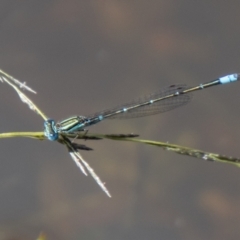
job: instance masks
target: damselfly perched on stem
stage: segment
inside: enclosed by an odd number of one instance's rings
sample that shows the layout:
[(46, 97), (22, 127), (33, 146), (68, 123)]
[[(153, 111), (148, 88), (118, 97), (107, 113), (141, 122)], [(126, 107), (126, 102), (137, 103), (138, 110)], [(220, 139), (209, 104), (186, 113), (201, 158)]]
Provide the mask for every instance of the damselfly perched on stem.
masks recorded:
[(86, 117), (84, 116), (74, 116), (66, 119), (60, 122), (55, 123), (51, 118), (44, 122), (44, 129), (45, 135), (48, 139), (53, 141), (58, 139), (60, 133), (72, 133), (85, 130), (85, 128), (106, 119), (115, 119), (119, 118), (123, 119), (148, 116), (168, 111), (176, 108), (186, 104), (190, 101), (192, 92), (214, 86), (233, 82), (239, 80), (240, 75), (236, 73), (230, 75), (224, 76), (212, 81), (201, 84), (195, 87), (188, 87), (185, 85), (172, 85), (168, 87), (161, 89), (156, 92), (128, 103), (123, 104), (117, 107), (99, 112)]
[(74, 139), (90, 139), (92, 140), (105, 138), (115, 140), (128, 141), (147, 144), (160, 147), (166, 150), (172, 151), (181, 154), (212, 161), (225, 162), (234, 164), (238, 166), (240, 165), (240, 159), (202, 151), (177, 145), (154, 141), (139, 139), (135, 139), (139, 135), (131, 134), (110, 134), (106, 135), (102, 134), (85, 134), (86, 127), (93, 125), (105, 119), (111, 119), (120, 118), (125, 119), (129, 118), (146, 116), (168, 111), (181, 106), (189, 102), (191, 98), (191, 93), (195, 91), (222, 84), (229, 83), (239, 80), (240, 76), (239, 74), (231, 74), (206, 83), (201, 84), (195, 87), (188, 87), (185, 85), (172, 85), (157, 92), (122, 105), (121, 106), (99, 112), (86, 117), (84, 116), (76, 116), (68, 118), (60, 122), (55, 123), (55, 121), (47, 117), (20, 89), (21, 88), (36, 94), (36, 92), (27, 86), (25, 82), (23, 83), (6, 73), (0, 70), (0, 81), (7, 83), (17, 92), (21, 100), (29, 106), (29, 108), (39, 114), (44, 120), (44, 132), (26, 132), (4, 133), (0, 133), (0, 138), (19, 137), (27, 137), (42, 140), (47, 139), (53, 141), (57, 141), (66, 146), (73, 160), (85, 175), (90, 174), (95, 180), (106, 194), (111, 197), (109, 192), (105, 185), (94, 171), (78, 152), (80, 150), (92, 150), (85, 145), (79, 144), (74, 142)]

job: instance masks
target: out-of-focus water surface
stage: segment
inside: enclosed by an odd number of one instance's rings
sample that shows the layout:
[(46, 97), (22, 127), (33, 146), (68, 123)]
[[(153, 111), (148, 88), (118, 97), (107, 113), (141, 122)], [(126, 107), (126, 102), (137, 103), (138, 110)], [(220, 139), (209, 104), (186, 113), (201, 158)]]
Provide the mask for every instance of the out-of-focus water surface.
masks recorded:
[[(185, 83), (191, 86), (240, 70), (240, 59), (239, 0), (223, 1), (154, 0), (130, 1), (74, 1), (8, 1), (0, 2), (0, 68), (27, 83), (37, 91), (37, 95), (28, 94), (49, 117), (60, 120), (76, 114), (83, 115), (111, 107), (175, 83)], [(113, 197), (108, 199), (92, 179), (81, 174), (64, 147), (56, 143), (26, 139), (2, 139), (0, 146), (1, 157), (0, 180), (0, 240), (34, 239), (43, 230), (50, 239), (64, 240), (91, 239), (137, 240), (156, 239), (173, 240), (177, 239), (234, 240), (240, 238), (240, 170), (233, 166), (208, 162), (164, 151), (154, 147), (108, 140), (83, 142), (93, 148), (93, 152), (82, 152), (83, 156), (106, 183)], [(191, 103), (174, 111), (141, 119), (106, 121), (90, 128), (89, 132), (104, 133), (139, 133), (142, 138), (169, 142), (213, 152), (239, 157), (240, 82), (224, 86), (220, 86), (195, 93)], [(5, 84), (0, 84), (0, 132), (19, 131), (39, 131), (43, 129), (43, 121), (19, 101), (18, 95)]]

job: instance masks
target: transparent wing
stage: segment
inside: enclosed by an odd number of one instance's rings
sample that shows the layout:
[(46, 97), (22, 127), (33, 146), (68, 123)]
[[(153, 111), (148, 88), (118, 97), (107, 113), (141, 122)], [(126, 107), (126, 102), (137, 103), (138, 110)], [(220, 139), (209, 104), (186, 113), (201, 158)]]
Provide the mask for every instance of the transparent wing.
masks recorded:
[[(164, 112), (169, 111), (176, 108), (186, 104), (192, 99), (192, 95), (188, 93), (176, 95), (165, 99), (160, 99), (165, 97), (187, 89), (187, 86), (183, 84), (173, 85), (162, 89), (156, 92), (134, 100), (130, 102), (120, 105), (114, 108), (101, 111), (91, 115), (86, 118), (93, 118), (99, 116), (107, 117), (109, 119), (113, 119), (117, 118), (122, 119), (141, 117), (152, 115)], [(112, 116), (108, 116), (108, 115), (116, 112), (124, 108), (128, 110)], [(158, 99), (158, 101), (142, 106), (140, 105), (148, 102), (152, 100), (155, 100)], [(134, 108), (130, 108), (134, 106)]]

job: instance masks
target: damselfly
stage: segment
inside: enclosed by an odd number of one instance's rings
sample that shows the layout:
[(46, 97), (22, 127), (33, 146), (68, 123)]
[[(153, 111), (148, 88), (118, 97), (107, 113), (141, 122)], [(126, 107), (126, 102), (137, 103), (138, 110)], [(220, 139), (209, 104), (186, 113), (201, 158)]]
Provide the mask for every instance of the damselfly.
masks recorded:
[(51, 141), (58, 140), (59, 134), (70, 133), (74, 133), (79, 131), (83, 131), (87, 127), (97, 123), (105, 119), (126, 118), (142, 117), (160, 113), (168, 111), (181, 106), (189, 102), (191, 98), (191, 92), (218, 85), (223, 84), (230, 83), (236, 81), (240, 79), (240, 74), (235, 73), (217, 79), (212, 81), (201, 84), (195, 87), (188, 87), (185, 85), (172, 85), (159, 91), (149, 95), (111, 109), (102, 111), (91, 115), (86, 117), (84, 116), (74, 116), (66, 119), (60, 122), (55, 123), (55, 121), (51, 119), (46, 120), (44, 123), (44, 132), (46, 137)]
[[(91, 150), (87, 146), (73, 142), (71, 139), (100, 139), (95, 135), (92, 137), (84, 133), (80, 133), (80, 131), (84, 131), (86, 127), (93, 125), (105, 119), (141, 117), (151, 115), (170, 110), (188, 103), (191, 98), (191, 92), (217, 85), (233, 82), (240, 79), (240, 74), (233, 74), (222, 77), (210, 82), (205, 83), (191, 88), (184, 85), (172, 85), (157, 92), (120, 106), (91, 115), (87, 117), (81, 116), (75, 116), (57, 123), (53, 120), (47, 118), (47, 116), (37, 107), (38, 106), (19, 89), (22, 88), (35, 93), (35, 92), (24, 83), (23, 83), (6, 73), (0, 70), (0, 81), (4, 82), (11, 86), (17, 93), (22, 101), (28, 105), (30, 109), (40, 115), (44, 120), (44, 133), (39, 132), (35, 133), (24, 132), (22, 133), (3, 133), (1, 137), (12, 137), (20, 136), (42, 139), (46, 138), (52, 141), (56, 140), (61, 144), (66, 146), (71, 157), (82, 172), (86, 175), (90, 174), (106, 194), (111, 197), (109, 191), (90, 165), (83, 159), (78, 150)], [(141, 142), (147, 144), (159, 146), (167, 150), (170, 150), (180, 154), (188, 155), (209, 160), (234, 163), (234, 164), (239, 165), (240, 160), (236, 158), (227, 158), (222, 156), (222, 155), (209, 153), (166, 143), (138, 139), (132, 140), (137, 136), (133, 134), (104, 135), (99, 135), (112, 139), (124, 140), (123, 138), (128, 141)]]

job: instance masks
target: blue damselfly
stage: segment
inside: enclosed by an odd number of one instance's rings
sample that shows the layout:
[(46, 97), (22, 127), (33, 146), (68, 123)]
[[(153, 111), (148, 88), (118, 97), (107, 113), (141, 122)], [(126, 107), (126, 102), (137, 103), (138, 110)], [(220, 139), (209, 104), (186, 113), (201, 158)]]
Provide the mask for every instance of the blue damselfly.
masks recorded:
[(240, 76), (239, 74), (235, 73), (217, 79), (209, 82), (204, 83), (194, 87), (188, 87), (182, 84), (180, 85), (172, 85), (168, 87), (159, 90), (159, 91), (133, 101), (108, 110), (106, 110), (87, 116), (74, 116), (66, 119), (60, 122), (55, 123), (54, 119), (49, 119), (44, 122), (44, 131), (45, 135), (49, 140), (53, 141), (58, 139), (60, 134), (68, 133), (72, 133), (85, 130), (85, 128), (94, 124), (100, 122), (105, 119), (109, 119), (122, 118), (122, 119), (147, 116), (164, 112), (168, 111), (186, 104), (190, 101), (191, 97), (191, 92), (222, 84), (230, 83), (239, 80)]

